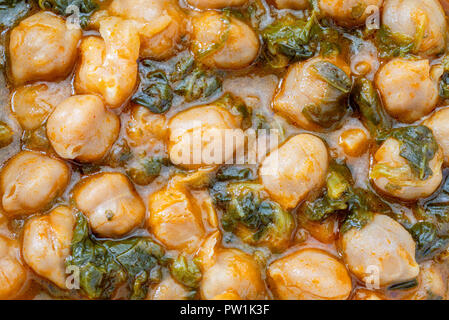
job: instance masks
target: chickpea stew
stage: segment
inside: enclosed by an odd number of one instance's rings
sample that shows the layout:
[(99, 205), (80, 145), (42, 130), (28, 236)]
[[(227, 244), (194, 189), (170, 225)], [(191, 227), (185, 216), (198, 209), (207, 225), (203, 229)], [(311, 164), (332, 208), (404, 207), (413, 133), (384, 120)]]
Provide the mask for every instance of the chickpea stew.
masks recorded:
[(0, 299), (227, 299), (419, 300), (448, 298), (449, 272), (449, 77), (448, 0), (0, 0), (0, 163)]

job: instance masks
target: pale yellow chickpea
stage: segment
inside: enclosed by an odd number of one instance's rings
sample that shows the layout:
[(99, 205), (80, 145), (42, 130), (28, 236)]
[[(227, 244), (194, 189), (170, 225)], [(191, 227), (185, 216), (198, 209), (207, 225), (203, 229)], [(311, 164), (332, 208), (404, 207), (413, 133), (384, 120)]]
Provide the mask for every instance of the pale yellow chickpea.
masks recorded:
[(444, 265), (439, 264), (434, 261), (425, 261), (420, 266), (420, 272), (418, 278), (418, 289), (414, 293), (412, 297), (414, 300), (443, 299), (447, 299), (448, 285), (445, 279), (445, 269)]
[(9, 47), (10, 60), (11, 64), (11, 74), (15, 84), (20, 84), (31, 81), (40, 80), (53, 80), (53, 79), (66, 76), (72, 69), (77, 56), (77, 49), (78, 43), (81, 37), (81, 30), (68, 28), (65, 21), (61, 18), (49, 12), (39, 12), (23, 20), (11, 31)]
[(380, 92), (384, 105), (386, 111), (393, 117), (402, 122), (411, 123), (419, 119), (433, 111), (436, 106), (438, 99), (438, 78), (433, 77), (430, 67), (429, 60), (408, 60), (401, 58), (397, 58), (390, 61), (381, 68), (376, 76), (375, 83)]
[(47, 136), (57, 154), (62, 158), (84, 162), (94, 162), (102, 159), (117, 138), (120, 130), (120, 121), (118, 116), (105, 108), (103, 102), (98, 96), (92, 95), (76, 95), (65, 100), (58, 105), (47, 121)]
[(124, 174), (112, 172), (106, 172), (93, 175), (80, 182), (74, 189), (73, 195), (76, 205), (87, 217), (94, 233), (102, 237), (116, 237), (123, 236), (142, 224), (145, 217), (145, 207), (142, 200), (135, 190), (132, 184)]
[(322, 11), (324, 15), (328, 16), (334, 19), (341, 24), (345, 26), (354, 26), (359, 25), (364, 23), (369, 14), (374, 14), (373, 10), (369, 10), (370, 8), (377, 9), (378, 12), (382, 5), (384, 0), (319, 0), (319, 6)]
[(278, 299), (286, 300), (340, 300), (347, 299), (352, 289), (352, 283), (348, 272), (343, 264), (334, 257), (324, 251), (317, 249), (304, 249), (286, 256), (273, 262), (268, 268), (269, 281)]
[(448, 127), (449, 119), (449, 108), (444, 108), (436, 112), (429, 118), (424, 122), (424, 126), (425, 125), (432, 130), (434, 136), (442, 150), (444, 157), (444, 163), (446, 166), (449, 165), (449, 125)]
[(57, 197), (63, 193), (70, 179), (70, 171), (68, 167), (64, 162), (57, 160), (36, 152), (22, 151), (13, 157), (6, 163), (1, 172), (0, 179), (0, 191), (2, 202), (2, 207), (7, 214), (15, 216), (32, 213), (44, 209)]
[(262, 163), (259, 170), (259, 174), (263, 185), (272, 198), (287, 210), (295, 207), (312, 191), (321, 188), (325, 181), (329, 161), (327, 147), (321, 139), (315, 136), (308, 134), (300, 134), (291, 138), (277, 149), (271, 152)]
[(444, 49), (446, 44), (447, 23), (444, 11), (438, 0), (385, 0), (383, 8), (382, 22), (393, 34), (393, 38), (401, 42), (406, 41), (413, 42), (414, 48), (414, 52), (426, 55), (433, 55), (441, 53)]
[(376, 214), (372, 221), (360, 229), (353, 228), (343, 234), (341, 241), (341, 247), (344, 259), (351, 272), (361, 281), (365, 281), (372, 285), (386, 286), (397, 283), (403, 282), (415, 278), (419, 272), (419, 266), (415, 260), (415, 244), (409, 232), (397, 222), (386, 215)]
[(0, 235), (0, 299), (11, 299), (15, 298), (24, 286), (27, 278), (27, 271), (20, 259), (20, 246), (17, 240), (13, 240)]
[(75, 220), (71, 209), (65, 206), (61, 206), (54, 209), (48, 214), (41, 216), (36, 216), (26, 222), (23, 232), (22, 254), (25, 261), (36, 274), (51, 281), (61, 288), (66, 290), (66, 272), (65, 259), (70, 255), (72, 237), (75, 224)]
[(359, 289), (357, 290), (356, 290), (352, 298), (352, 300), (384, 300), (380, 295), (373, 291), (372, 291), (365, 289)]
[(337, 104), (341, 103), (340, 99), (346, 95), (340, 90), (332, 86), (317, 73), (315, 66), (321, 63), (330, 63), (344, 72), (349, 78), (351, 74), (350, 68), (345, 62), (338, 58), (326, 59), (320, 57), (316, 57), (303, 62), (299, 62), (291, 65), (283, 79), (280, 89), (274, 97), (272, 103), (273, 110), (297, 125), (305, 129), (310, 130), (318, 131), (322, 129), (321, 125), (310, 120), (304, 113), (304, 109), (309, 106), (316, 106), (325, 112), (328, 108), (332, 108)]
[(239, 117), (235, 116), (222, 106), (213, 105), (194, 107), (179, 113), (171, 119), (168, 125), (169, 131), (169, 154), (171, 162), (175, 164), (189, 169), (222, 164), (232, 158), (235, 151), (241, 148), (244, 143), (244, 133), (239, 127), (241, 122)]
[(139, 54), (140, 42), (137, 28), (132, 22), (115, 17), (101, 19), (99, 31), (102, 38), (91, 36), (83, 39), (80, 46), (81, 54), (81, 62), (77, 70), (75, 81), (75, 88), (78, 93), (89, 93), (101, 95), (108, 106), (112, 108), (119, 107), (130, 97), (136, 85), (138, 69), (137, 61)]
[(182, 250), (188, 252), (194, 252), (201, 244), (207, 234), (207, 230), (203, 220), (203, 215), (198, 202), (187, 189), (181, 186), (169, 186), (150, 195), (148, 202), (149, 215), (147, 221), (147, 227), (156, 237), (160, 241), (169, 249)]
[(248, 0), (216, 0), (212, 1), (204, 0), (187, 0), (187, 3), (196, 8), (201, 9), (219, 9), (231, 7), (237, 7), (242, 6), (248, 2)]
[[(442, 172), (443, 154), (440, 147), (433, 158), (429, 163), (429, 167), (433, 173), (426, 179), (422, 180), (417, 177), (406, 160), (400, 154), (400, 144), (398, 140), (389, 137), (381, 146), (374, 155), (374, 165), (370, 175), (375, 186), (383, 192), (389, 195), (403, 200), (410, 201), (429, 196), (440, 186), (442, 179)], [(379, 168), (383, 170), (375, 170)]]
[(309, 0), (274, 0), (273, 2), (277, 9), (287, 9), (300, 10), (307, 9), (310, 5), (310, 4)]
[(214, 254), (212, 266), (204, 267), (202, 280), (200, 286), (200, 292), (202, 299), (210, 300), (227, 299), (252, 300), (258, 300), (266, 298), (266, 292), (265, 285), (262, 279), (260, 267), (252, 256), (237, 249), (224, 249), (220, 248)]
[(361, 129), (350, 129), (345, 131), (340, 135), (339, 140), (339, 144), (342, 148), (345, 153), (346, 154), (353, 157), (357, 157), (365, 153), (369, 146), (369, 142), (368, 137), (365, 132)]
[(33, 130), (38, 128), (44, 124), (48, 117), (57, 105), (71, 95), (71, 86), (69, 80), (57, 83), (38, 83), (19, 87), (13, 94), (11, 98), (11, 108), (13, 113), (23, 129), (28, 130)]
[(151, 289), (147, 296), (147, 300), (187, 300), (190, 292), (187, 288), (177, 282), (170, 276), (168, 276), (163, 280), (152, 288)]
[(186, 19), (185, 15), (180, 9), (177, 3), (171, 0), (114, 0), (109, 7), (108, 11), (110, 15), (120, 17), (132, 21), (139, 31), (141, 44), (140, 49), (140, 56), (159, 60), (168, 58), (176, 52), (185, 33), (185, 23)]
[(258, 54), (260, 45), (258, 37), (252, 28), (243, 22), (235, 18), (213, 11), (208, 11), (192, 17), (192, 44), (191, 48), (194, 53), (196, 58), (207, 66), (212, 68), (225, 69), (239, 69), (249, 66), (256, 58)]

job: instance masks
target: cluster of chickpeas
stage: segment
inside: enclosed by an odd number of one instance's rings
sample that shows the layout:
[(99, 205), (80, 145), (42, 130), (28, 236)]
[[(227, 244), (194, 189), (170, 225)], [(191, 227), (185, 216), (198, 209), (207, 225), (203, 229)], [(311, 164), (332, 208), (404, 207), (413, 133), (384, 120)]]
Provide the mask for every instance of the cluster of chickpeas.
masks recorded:
[[(69, 254), (75, 221), (74, 207), (87, 216), (92, 233), (99, 238), (121, 239), (139, 228), (146, 228), (165, 248), (198, 258), (202, 273), (199, 292), (202, 299), (382, 299), (381, 293), (361, 288), (373, 265), (377, 269), (380, 288), (419, 277), (420, 285), (416, 298), (429, 289), (444, 297), (447, 285), (436, 262), (418, 264), (415, 259), (415, 243), (407, 230), (389, 216), (378, 214), (362, 229), (352, 229), (330, 243), (338, 243), (340, 255), (323, 245), (292, 246), (269, 261), (265, 269), (256, 257), (240, 248), (222, 246), (222, 233), (215, 208), (207, 189), (192, 187), (198, 180), (213, 173), (219, 166), (205, 163), (183, 164), (176, 151), (188, 143), (193, 154), (199, 145), (186, 137), (199, 126), (203, 131), (225, 129), (243, 130), (241, 118), (219, 104), (195, 106), (166, 117), (129, 102), (138, 82), (138, 59), (147, 58), (161, 61), (172, 57), (187, 45), (196, 57), (221, 40), (220, 35), (227, 26), (220, 8), (245, 6), (248, 0), (186, 0), (189, 6), (198, 10), (181, 9), (177, 2), (170, 0), (114, 0), (91, 17), (87, 33), (69, 26), (63, 18), (43, 10), (26, 18), (11, 30), (8, 48), (11, 83), (14, 89), (10, 99), (13, 114), (23, 130), (34, 130), (44, 125), (53, 151), (47, 153), (28, 150), (19, 151), (2, 166), (0, 177), (1, 216), (8, 221), (18, 218), (26, 218), (20, 237), (2, 231), (0, 235), (0, 299), (19, 297), (26, 290), (31, 272), (66, 290), (65, 260)], [(372, 178), (373, 185), (385, 194), (399, 200), (412, 201), (429, 196), (437, 190), (443, 179), (442, 168), (449, 163), (449, 108), (441, 108), (432, 114), (438, 104), (438, 81), (443, 69), (437, 55), (446, 50), (447, 16), (438, 0), (319, 0), (318, 4), (322, 13), (344, 27), (356, 27), (365, 23), (367, 13), (355, 18), (352, 11), (359, 4), (381, 8), (381, 22), (392, 31), (413, 39), (419, 28), (424, 26), (422, 41), (416, 46), (416, 59), (395, 58), (381, 63), (375, 54), (364, 59), (367, 66), (354, 70), (343, 57), (325, 58), (318, 56), (289, 66), (271, 102), (272, 111), (296, 127), (308, 131), (293, 135), (262, 157), (259, 168), (260, 182), (267, 194), (285, 210), (292, 210), (324, 186), (331, 158), (329, 147), (319, 134), (326, 129), (304, 117), (303, 109), (310, 104), (318, 104), (325, 99), (336, 100), (341, 92), (319, 77), (311, 69), (316, 61), (326, 61), (338, 66), (348, 77), (372, 74), (386, 112), (402, 124), (421, 121), (432, 130), (440, 148), (429, 165), (433, 173), (424, 182), (413, 176), (412, 171), (400, 181), (390, 181), (388, 177)], [(153, 154), (163, 154), (185, 172), (173, 174), (157, 191), (142, 193), (122, 171), (112, 168), (81, 178), (73, 169), (74, 163), (95, 164), (105, 159), (120, 136), (126, 136), (131, 149)], [(231, 15), (227, 39), (221, 46), (200, 61), (210, 69), (235, 70), (247, 68), (257, 59), (261, 46), (259, 36), (248, 24)], [(366, 153), (371, 138), (367, 130), (362, 127), (341, 132), (339, 144), (346, 158), (356, 158)], [(190, 290), (166, 274), (160, 283), (151, 288), (147, 299), (184, 299)], [(409, 166), (400, 155), (400, 143), (389, 137), (374, 154), (372, 164), (385, 164), (393, 168)], [(279, 9), (303, 10), (310, 7), (308, 0), (275, 0), (273, 5)], [(224, 153), (232, 155), (237, 147), (233, 145)], [(56, 201), (65, 198), (69, 192), (72, 202)], [(126, 106), (130, 111), (128, 115), (121, 114)]]

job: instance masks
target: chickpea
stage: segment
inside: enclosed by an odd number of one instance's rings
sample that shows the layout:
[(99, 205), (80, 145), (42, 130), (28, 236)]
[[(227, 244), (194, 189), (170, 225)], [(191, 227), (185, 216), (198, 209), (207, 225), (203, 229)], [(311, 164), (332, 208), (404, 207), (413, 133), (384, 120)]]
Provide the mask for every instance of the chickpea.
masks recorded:
[(261, 277), (260, 269), (257, 263), (252, 256), (237, 249), (220, 249), (214, 258), (214, 263), (203, 271), (203, 276), (200, 288), (201, 297), (208, 300), (215, 299), (233, 299), (256, 300), (264, 299), (266, 296), (265, 285)]
[(274, 5), (279, 9), (287, 9), (300, 10), (307, 9), (310, 5), (310, 4), (309, 0), (274, 0)]
[(376, 292), (364, 289), (358, 289), (354, 294), (354, 295), (352, 298), (352, 300), (385, 300), (380, 296), (376, 293)]
[(315, 106), (320, 108), (322, 114), (332, 114), (330, 118), (323, 117), (323, 122), (329, 122), (329, 126), (335, 122), (333, 118), (338, 112), (334, 111), (341, 103), (341, 99), (346, 95), (340, 90), (331, 85), (320, 76), (314, 67), (318, 64), (325, 63), (329, 63), (340, 69), (350, 78), (350, 67), (343, 61), (337, 58), (331, 59), (325, 59), (318, 57), (303, 62), (299, 62), (290, 66), (282, 82), (280, 89), (275, 96), (272, 102), (272, 109), (304, 129), (318, 131), (324, 128), (322, 125), (313, 121), (307, 117), (304, 111), (308, 106)]
[(71, 71), (77, 56), (77, 46), (81, 36), (81, 29), (69, 29), (63, 19), (49, 12), (39, 12), (23, 20), (11, 31), (9, 49), (11, 65), (11, 72), (13, 80), (16, 84), (20, 84), (31, 81), (40, 80), (51, 80), (61, 77), (65, 77)]
[(278, 298), (285, 300), (313, 300), (317, 299), (328, 300), (338, 300), (347, 299), (352, 289), (352, 284), (351, 279), (344, 265), (335, 258), (324, 251), (317, 249), (303, 249), (273, 262), (268, 269), (268, 274), (270, 282)]
[[(179, 113), (171, 119), (168, 125), (169, 131), (169, 154), (171, 162), (175, 164), (189, 169), (222, 164), (233, 157), (235, 151), (241, 149), (244, 143), (244, 134), (240, 127), (240, 119), (232, 114), (222, 106), (213, 105), (194, 107)], [(223, 137), (227, 140), (223, 144)]]
[(339, 144), (342, 148), (345, 153), (346, 154), (352, 157), (358, 157), (365, 153), (368, 148), (369, 144), (368, 138), (365, 132), (361, 129), (350, 129), (345, 131), (340, 135), (339, 140)]
[(14, 132), (7, 124), (2, 121), (0, 121), (0, 148), (3, 148), (9, 146), (14, 140)]
[(374, 216), (373, 220), (361, 229), (353, 228), (343, 234), (341, 241), (343, 254), (345, 260), (350, 270), (359, 280), (364, 281), (365, 277), (371, 275), (379, 279), (379, 286), (387, 286), (391, 284), (403, 282), (415, 278), (419, 272), (419, 267), (415, 260), (415, 244), (409, 232), (403, 228), (400, 224), (391, 218), (385, 215), (378, 214)]
[(5, 212), (11, 215), (20, 215), (32, 213), (44, 209), (57, 197), (63, 193), (70, 179), (70, 171), (67, 165), (60, 161), (36, 152), (22, 151), (10, 159), (3, 168), (0, 175), (0, 192), (2, 199), (2, 205)]
[(137, 61), (139, 53), (140, 43), (139, 36), (136, 28), (132, 22), (115, 17), (100, 20), (100, 33), (102, 38), (92, 36), (83, 39), (80, 47), (81, 53), (81, 62), (78, 68), (75, 79), (75, 86), (77, 93), (84, 93), (101, 94), (106, 104), (113, 108), (121, 106), (131, 95), (136, 85), (138, 69)]
[(431, 56), (442, 52), (446, 44), (446, 36), (447, 28), (446, 17), (442, 7), (438, 0), (385, 0), (383, 9), (382, 20), (383, 25), (389, 28), (395, 38), (401, 42), (401, 40), (413, 41), (414, 47), (414, 52)]
[(18, 243), (16, 240), (12, 240), (0, 235), (0, 299), (12, 299), (17, 296), (17, 295), (25, 285), (27, 277), (27, 272), (20, 259), (20, 248)]
[(148, 300), (187, 300), (190, 292), (182, 285), (177, 282), (170, 276), (163, 280), (154, 287), (152, 289), (149, 293), (147, 297)]
[(51, 113), (58, 104), (71, 95), (71, 89), (70, 82), (65, 81), (58, 83), (40, 83), (23, 86), (18, 88), (14, 93), (11, 99), (11, 106), (13, 113), (24, 130), (34, 130), (43, 125)]
[(438, 79), (434, 79), (431, 73), (428, 60), (420, 60), (414, 61), (398, 58), (390, 61), (381, 68), (376, 77), (375, 81), (376, 85), (380, 92), (386, 111), (393, 117), (402, 122), (411, 123), (430, 113), (436, 106), (438, 98)]
[(114, 0), (108, 8), (109, 14), (133, 21), (139, 32), (141, 41), (140, 52), (141, 57), (156, 59), (160, 60), (168, 58), (175, 53), (185, 33), (185, 15), (180, 9), (177, 3), (171, 0)]
[(188, 4), (196, 8), (204, 10), (207, 9), (219, 9), (231, 7), (237, 7), (245, 5), (248, 1), (249, 0), (220, 0), (216, 1), (198, 0), (187, 0)]
[(446, 166), (449, 165), (449, 126), (447, 125), (449, 120), (449, 108), (444, 108), (436, 112), (429, 118), (424, 122), (424, 126), (425, 125), (432, 130), (434, 136), (438, 143), (441, 148), (444, 155), (444, 163)]
[(104, 237), (117, 237), (125, 235), (137, 227), (143, 222), (145, 215), (145, 207), (143, 202), (126, 176), (120, 173), (109, 172), (96, 174), (87, 178), (77, 185), (74, 190), (73, 195), (76, 205), (88, 218), (93, 232), (99, 236)]
[(309, 134), (300, 134), (291, 138), (280, 147), (268, 155), (263, 162), (259, 170), (259, 175), (265, 188), (272, 198), (285, 208), (290, 209), (295, 207), (312, 191), (319, 188), (324, 184), (328, 166), (328, 154), (326, 146), (321, 139)]
[(59, 156), (66, 159), (77, 160), (83, 162), (93, 162), (102, 159), (117, 138), (120, 130), (120, 121), (118, 116), (106, 109), (102, 101), (99, 97), (92, 95), (77, 95), (69, 98), (60, 103), (49, 118), (47, 124), (47, 135), (54, 149)]
[(433, 261), (426, 261), (420, 265), (420, 272), (418, 278), (419, 285), (417, 291), (413, 295), (413, 299), (416, 300), (441, 299), (447, 299), (447, 291), (448, 287), (444, 277), (443, 269), (440, 265)]
[(386, 166), (389, 174), (378, 174), (372, 170), (371, 175), (375, 186), (385, 193), (403, 200), (410, 201), (429, 196), (438, 188), (442, 180), (442, 169), (443, 155), (441, 149), (439, 148), (433, 159), (429, 162), (429, 166), (433, 174), (424, 180), (420, 180), (413, 172), (407, 161), (400, 154), (400, 144), (398, 140), (389, 137), (381, 146), (374, 155), (374, 165)]
[(66, 290), (66, 272), (65, 259), (70, 255), (72, 237), (75, 224), (75, 220), (71, 209), (65, 206), (61, 206), (54, 209), (48, 214), (41, 216), (36, 216), (26, 222), (23, 232), (23, 238), (22, 251), (25, 262), (31, 267), (31, 269), (39, 275), (51, 281), (61, 288)]
[(260, 45), (257, 35), (247, 24), (235, 18), (213, 11), (208, 11), (197, 15), (192, 18), (192, 49), (197, 59), (209, 67), (223, 69), (239, 69), (249, 66), (256, 58), (258, 54)]
[(160, 241), (169, 249), (184, 250), (188, 252), (193, 252), (198, 248), (206, 236), (206, 231), (199, 205), (186, 188), (180, 187), (168, 187), (152, 194), (149, 198), (149, 216), (147, 221), (147, 225), (150, 230), (156, 237)]
[(371, 10), (366, 10), (371, 6), (379, 10), (383, 3), (383, 0), (336, 0), (319, 0), (319, 6), (322, 11), (324, 15), (328, 16), (336, 20), (341, 24), (347, 26), (354, 26), (363, 24), (369, 15), (375, 13)]

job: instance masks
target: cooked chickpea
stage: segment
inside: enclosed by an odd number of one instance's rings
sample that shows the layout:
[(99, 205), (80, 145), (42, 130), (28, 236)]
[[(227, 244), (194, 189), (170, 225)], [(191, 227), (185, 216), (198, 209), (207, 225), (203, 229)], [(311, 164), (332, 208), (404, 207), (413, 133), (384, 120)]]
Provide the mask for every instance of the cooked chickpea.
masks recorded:
[(359, 280), (364, 281), (371, 278), (375, 281), (379, 281), (379, 286), (387, 286), (391, 284), (403, 282), (415, 278), (419, 272), (419, 267), (415, 260), (415, 244), (409, 232), (403, 228), (400, 224), (391, 218), (385, 215), (378, 214), (374, 216), (373, 220), (361, 229), (353, 228), (343, 234), (341, 243), (344, 258), (350, 270)]
[(59, 83), (40, 83), (23, 86), (18, 88), (14, 93), (11, 99), (11, 107), (14, 114), (23, 129), (28, 130), (33, 130), (38, 128), (43, 125), (51, 113), (58, 104), (71, 95), (71, 87), (69, 82), (64, 81)]
[(274, 5), (279, 9), (285, 9), (302, 10), (307, 8), (311, 5), (310, 4), (309, 0), (274, 0)]
[[(319, 57), (300, 62), (291, 65), (283, 79), (280, 89), (275, 96), (272, 102), (272, 106), (274, 111), (285, 117), (295, 124), (305, 129), (319, 131), (323, 126), (305, 115), (305, 109), (311, 106), (316, 106), (324, 116), (322, 120), (332, 125), (334, 121), (333, 117), (337, 115), (335, 111), (336, 105), (341, 105), (341, 100), (346, 94), (323, 79), (316, 70), (316, 65), (324, 63), (329, 63), (342, 71), (350, 78), (350, 67), (343, 61), (337, 58), (331, 59), (325, 59)], [(329, 119), (325, 119), (328, 114), (332, 115)]]
[(266, 296), (265, 285), (262, 279), (259, 266), (252, 256), (240, 250), (234, 249), (220, 249), (214, 258), (214, 262), (209, 268), (204, 268), (202, 281), (200, 287), (200, 292), (203, 299), (211, 300), (212, 299), (232, 299), (255, 300), (264, 299)]
[(177, 282), (170, 276), (163, 280), (151, 289), (147, 297), (148, 300), (187, 300), (190, 292), (187, 288)]
[[(171, 162), (186, 168), (195, 168), (222, 164), (233, 157), (234, 152), (242, 147), (244, 143), (244, 134), (240, 127), (240, 119), (232, 114), (226, 108), (216, 105), (211, 105), (194, 107), (179, 113), (171, 119), (168, 125), (169, 131), (169, 154)], [(223, 144), (223, 137), (227, 140)]]
[(441, 167), (443, 162), (443, 155), (441, 149), (439, 148), (433, 159), (429, 163), (429, 167), (433, 172), (426, 180), (421, 180), (415, 175), (407, 161), (400, 154), (400, 144), (398, 140), (389, 137), (381, 146), (374, 155), (374, 166), (379, 165), (386, 168), (387, 173), (382, 172), (383, 170), (378, 173), (372, 172), (371, 176), (375, 186), (385, 193), (397, 198), (408, 201), (415, 200), (419, 198), (424, 198), (432, 194), (439, 186), (442, 180), (442, 171)]
[(27, 276), (27, 272), (20, 260), (20, 248), (18, 243), (16, 240), (12, 240), (0, 235), (0, 299), (14, 299), (20, 291), (26, 282)]
[(352, 289), (352, 284), (351, 279), (344, 265), (335, 258), (324, 251), (317, 249), (303, 249), (273, 262), (268, 269), (268, 274), (270, 282), (278, 298), (285, 300), (312, 300), (316, 299), (331, 300), (338, 300), (347, 299)]
[(327, 147), (321, 139), (315, 136), (308, 134), (299, 134), (289, 139), (279, 148), (271, 152), (264, 160), (259, 170), (259, 175), (265, 188), (274, 200), (286, 209), (290, 209), (295, 207), (312, 191), (319, 188), (324, 184), (328, 166), (328, 156)]
[(196, 251), (206, 236), (206, 227), (203, 222), (203, 216), (199, 205), (196, 200), (188, 190), (182, 187), (174, 187), (163, 189), (150, 195), (148, 204), (149, 208), (149, 216), (147, 221), (147, 225), (149, 229), (156, 237), (160, 241), (169, 249), (183, 250), (189, 252)]
[(359, 25), (364, 23), (369, 14), (374, 14), (373, 10), (366, 10), (370, 8), (370, 7), (375, 8), (379, 11), (383, 3), (383, 0), (347, 0), (343, 1), (339, 0), (319, 0), (319, 6), (322, 11), (324, 15), (328, 16), (336, 20), (341, 24), (347, 26), (352, 26)]
[(120, 121), (118, 116), (106, 109), (102, 101), (99, 97), (92, 95), (77, 95), (67, 99), (58, 105), (47, 121), (47, 135), (54, 149), (59, 156), (66, 159), (76, 160), (84, 162), (92, 162), (100, 160), (106, 153), (117, 138), (120, 130)]
[(32, 213), (43, 209), (47, 206), (57, 197), (63, 193), (70, 179), (70, 171), (67, 165), (60, 161), (36, 152), (22, 151), (13, 157), (6, 163), (1, 172), (0, 181), (0, 192), (2, 199), (2, 205), (5, 212), (11, 215), (20, 215)]
[(75, 222), (74, 217), (70, 208), (63, 206), (53, 209), (49, 214), (34, 217), (26, 222), (23, 233), (22, 253), (25, 261), (35, 273), (51, 281), (61, 288), (66, 290), (66, 271), (65, 260), (70, 253), (70, 249)]
[(411, 123), (430, 113), (436, 106), (438, 98), (438, 79), (433, 78), (428, 60), (417, 60), (415, 61), (398, 58), (392, 60), (383, 66), (378, 73), (375, 80), (376, 85), (380, 92), (386, 111), (393, 117), (402, 122)]
[(156, 59), (160, 60), (165, 59), (173, 55), (176, 51), (185, 33), (185, 23), (186, 17), (175, 1), (169, 0), (114, 0), (111, 4), (108, 9), (109, 14), (133, 21), (139, 32), (141, 41), (140, 52), (141, 57)]
[(11, 31), (9, 49), (11, 65), (11, 72), (13, 80), (16, 84), (20, 84), (31, 81), (40, 80), (51, 80), (65, 76), (71, 71), (76, 59), (78, 43), (81, 37), (81, 29), (69, 29), (63, 19), (49, 12), (40, 12), (23, 20)]
[(385, 0), (383, 9), (382, 20), (383, 25), (389, 28), (392, 33), (394, 38), (400, 42), (404, 40), (413, 42), (414, 48), (414, 52), (430, 55), (438, 54), (442, 52), (446, 44), (446, 38), (447, 28), (446, 17), (442, 7), (438, 0)]
[(115, 17), (103, 19), (100, 23), (100, 33), (102, 38), (91, 36), (83, 39), (80, 47), (81, 53), (81, 62), (78, 68), (75, 79), (75, 88), (78, 93), (85, 93), (100, 94), (103, 98), (107, 105), (114, 108), (119, 107), (130, 97), (136, 85), (138, 68), (137, 61), (139, 54), (140, 42), (138, 32), (136, 28), (132, 22)]
[(120, 173), (113, 173), (109, 172), (96, 174), (80, 182), (75, 188), (73, 195), (76, 205), (88, 218), (93, 232), (99, 236), (106, 237), (117, 237), (125, 235), (137, 227), (143, 222), (145, 215), (145, 207), (143, 202), (126, 176)]
[(260, 45), (256, 33), (245, 23), (235, 18), (213, 11), (208, 11), (192, 17), (192, 50), (197, 58), (208, 67), (223, 69), (239, 69), (249, 66), (256, 58), (258, 54)]
[(361, 129), (350, 129), (345, 131), (340, 135), (339, 140), (339, 144), (342, 148), (345, 153), (346, 154), (352, 157), (356, 157), (360, 156), (365, 153), (368, 148), (369, 144), (368, 138), (365, 132)]
[(248, 2), (248, 0), (217, 0), (213, 1), (201, 0), (187, 0), (187, 3), (194, 7), (198, 8), (199, 9), (219, 9), (231, 7), (235, 7), (242, 6)]
[(432, 130), (434, 136), (442, 150), (444, 157), (444, 163), (446, 166), (449, 165), (449, 125), (448, 127), (449, 119), (449, 108), (444, 108), (436, 112), (428, 119), (423, 124)]
[(354, 295), (352, 298), (352, 300), (385, 300), (380, 296), (376, 293), (376, 292), (364, 289), (358, 289), (354, 294)]

